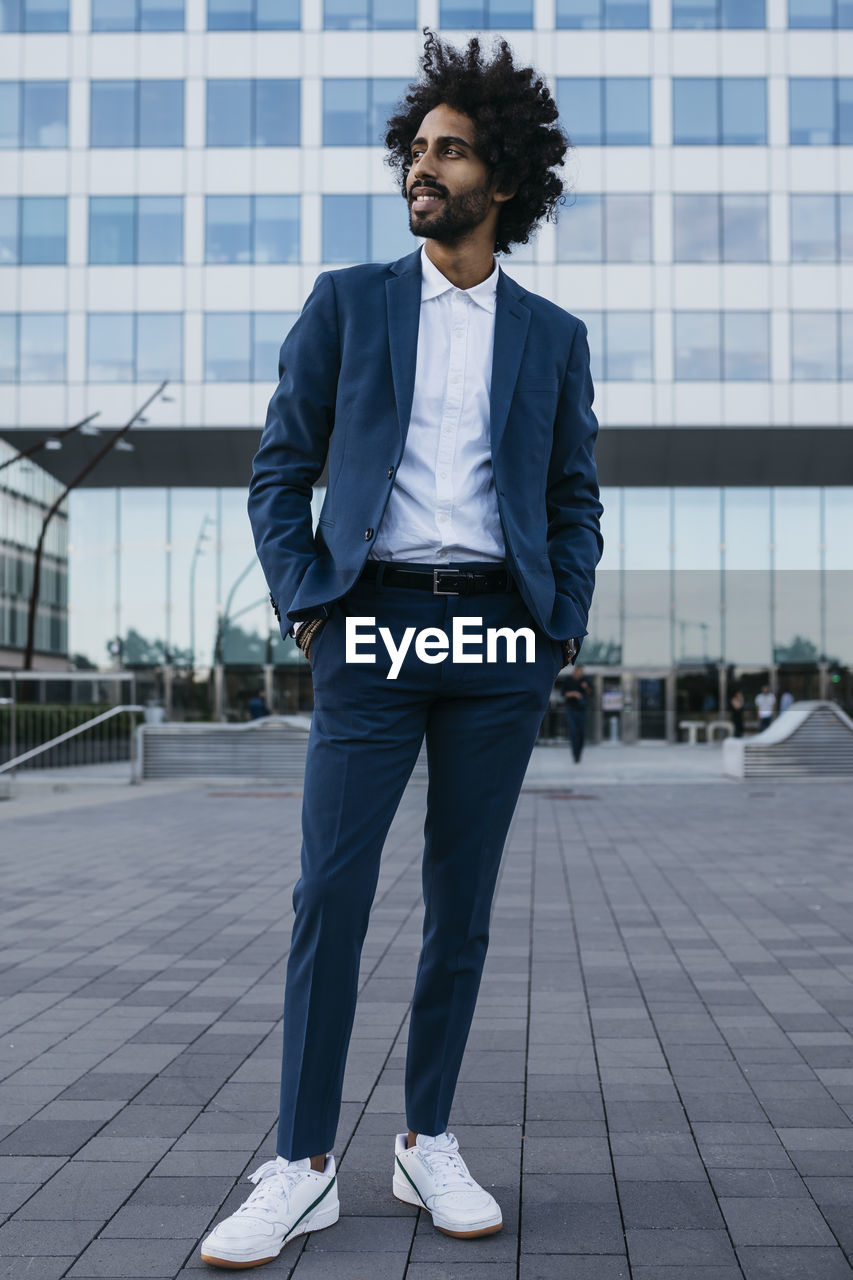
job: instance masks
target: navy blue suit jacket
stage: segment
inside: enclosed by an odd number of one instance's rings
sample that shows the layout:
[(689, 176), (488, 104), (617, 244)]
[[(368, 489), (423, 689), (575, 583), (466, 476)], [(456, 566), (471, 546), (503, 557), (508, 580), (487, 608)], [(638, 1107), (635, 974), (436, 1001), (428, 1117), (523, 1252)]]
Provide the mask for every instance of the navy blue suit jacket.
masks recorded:
[[(298, 619), (327, 615), (333, 602), (347, 593), (361, 573), (381, 521), (403, 453), (413, 401), (421, 293), (420, 249), (393, 263), (362, 265), (321, 274), (280, 351), (279, 384), (271, 401), (250, 484), (248, 508), (257, 550), (284, 636)], [(601, 513), (593, 447), (598, 432), (584, 323), (549, 301), (528, 292), (501, 270), (497, 284), (490, 420), (492, 464), (507, 561), (527, 605), (543, 630), (556, 640), (585, 636), (596, 566), (602, 554)], [(326, 495), (315, 534), (310, 509), (312, 487), (321, 474), (328, 453), (329, 473)]]

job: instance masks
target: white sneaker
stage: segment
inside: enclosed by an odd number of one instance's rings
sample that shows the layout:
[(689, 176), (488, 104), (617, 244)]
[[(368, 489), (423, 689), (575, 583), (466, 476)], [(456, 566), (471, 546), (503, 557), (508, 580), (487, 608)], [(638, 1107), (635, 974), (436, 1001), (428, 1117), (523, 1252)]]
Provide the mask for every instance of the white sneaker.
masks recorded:
[(323, 1173), (312, 1171), (309, 1158), (293, 1162), (277, 1157), (258, 1168), (249, 1178), (257, 1187), (237, 1211), (214, 1228), (201, 1245), (201, 1259), (208, 1263), (228, 1268), (244, 1268), (263, 1264), (276, 1258), (286, 1242), (300, 1235), (333, 1225), (340, 1217), (334, 1157), (329, 1155)]
[(447, 1133), (434, 1137), (418, 1136), (416, 1146), (407, 1149), (407, 1134), (398, 1134), (396, 1139), (393, 1190), (395, 1197), (407, 1203), (426, 1208), (431, 1215), (435, 1227), (446, 1234), (457, 1237), (477, 1237), (498, 1232), (502, 1226), (502, 1213), (495, 1199), (472, 1178), (459, 1152), (458, 1143), (453, 1134)]

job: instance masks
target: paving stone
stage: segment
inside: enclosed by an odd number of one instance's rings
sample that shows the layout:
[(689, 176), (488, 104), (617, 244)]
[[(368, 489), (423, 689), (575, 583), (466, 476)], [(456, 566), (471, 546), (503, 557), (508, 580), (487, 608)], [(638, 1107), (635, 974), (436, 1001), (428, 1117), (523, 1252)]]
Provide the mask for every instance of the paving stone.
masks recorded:
[(834, 1243), (832, 1235), (818, 1209), (811, 1200), (749, 1197), (729, 1198), (720, 1199), (720, 1206), (735, 1245), (768, 1245), (829, 1246)]
[(36, 1221), (16, 1218), (0, 1227), (0, 1258), (12, 1256), (30, 1256), (34, 1257), (75, 1255), (85, 1248), (98, 1232), (102, 1224), (101, 1220), (72, 1220)]
[(128, 1280), (132, 1277), (141, 1277), (171, 1280), (184, 1262), (189, 1250), (189, 1242), (184, 1239), (141, 1239), (95, 1239), (82, 1254), (67, 1274), (75, 1280), (98, 1278), (109, 1280)]
[(123, 1162), (118, 1164), (75, 1161), (65, 1164), (16, 1214), (16, 1219), (48, 1220), (99, 1219), (104, 1222), (120, 1207), (142, 1181), (149, 1170), (148, 1163)]
[(738, 1251), (738, 1258), (746, 1280), (815, 1280), (850, 1280), (853, 1270), (841, 1250), (836, 1248), (766, 1247), (740, 1247)]

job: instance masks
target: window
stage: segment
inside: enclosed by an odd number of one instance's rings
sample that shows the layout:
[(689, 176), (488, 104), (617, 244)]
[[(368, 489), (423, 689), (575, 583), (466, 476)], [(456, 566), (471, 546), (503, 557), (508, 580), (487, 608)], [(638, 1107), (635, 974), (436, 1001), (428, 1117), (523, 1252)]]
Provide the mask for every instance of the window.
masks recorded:
[(649, 195), (594, 194), (578, 196), (574, 204), (562, 208), (558, 228), (558, 260), (597, 262), (605, 261), (638, 262), (651, 262), (651, 200)]
[(853, 29), (853, 3), (849, 0), (789, 0), (788, 24), (790, 28), (822, 28), (827, 29), (838, 28)]
[(296, 30), (300, 29), (300, 0), (208, 0), (208, 30), (268, 30), (273, 29)]
[(649, 27), (649, 0), (557, 0), (556, 25), (558, 29), (606, 29), (623, 28), (640, 29)]
[(123, 197), (89, 197), (89, 264), (174, 264), (183, 262), (183, 197), (127, 196)]
[(646, 311), (609, 311), (604, 314), (604, 379), (610, 381), (650, 381), (653, 377), (652, 342), (652, 314)]
[[(791, 325), (792, 381), (836, 381), (839, 376), (839, 313), (832, 311), (791, 312)], [(846, 337), (850, 337), (849, 313), (843, 313), (847, 316)], [(849, 364), (849, 355), (845, 360)]]
[(7, 32), (68, 32), (68, 0), (0, 0), (0, 34)]
[(64, 148), (67, 144), (67, 115), (68, 87), (66, 81), (0, 81), (0, 148)]
[(153, 80), (131, 81), (106, 80), (91, 82), (90, 145), (94, 148), (157, 147), (179, 147), (183, 145), (183, 117), (184, 83), (179, 80)]
[(767, 136), (766, 119), (766, 83), (764, 79), (747, 77), (713, 78), (673, 78), (673, 140), (676, 145), (765, 145)]
[(674, 195), (674, 260), (685, 262), (767, 262), (769, 241), (768, 202), (766, 196), (706, 193)]
[(650, 381), (653, 377), (652, 313), (647, 311), (627, 311), (585, 312), (581, 317), (587, 327), (593, 381)]
[(417, 24), (417, 0), (324, 0), (324, 25), (326, 29), (413, 29)]
[(298, 262), (300, 249), (300, 202), (298, 196), (207, 196), (206, 201), (206, 263), (277, 263)]
[(441, 0), (439, 25), (446, 29), (491, 29), (529, 29), (533, 27), (533, 0)]
[(729, 311), (723, 313), (723, 378), (727, 381), (766, 381), (770, 378), (769, 355), (769, 315), (765, 312), (751, 312)]
[(172, 380), (180, 382), (183, 378), (182, 338), (183, 314), (177, 313), (93, 313), (88, 316), (88, 377), (90, 382), (124, 382)]
[(297, 312), (277, 313), (209, 313), (205, 315), (205, 381), (256, 382), (275, 382), (278, 378), (278, 357), (282, 342), (297, 317)]
[(66, 199), (62, 197), (8, 197), (0, 199), (0, 265), (27, 265), (64, 264), (66, 260)]
[(836, 261), (839, 256), (839, 228), (838, 224), (839, 198), (833, 194), (820, 195), (790, 195), (791, 260), (803, 262)]
[(769, 380), (769, 317), (767, 312), (716, 312), (683, 311), (674, 313), (675, 377), (676, 381)]
[(853, 145), (853, 79), (824, 78), (792, 78), (789, 82), (790, 128), (790, 145)]
[(643, 77), (581, 78), (558, 78), (557, 83), (557, 97), (560, 114), (575, 145), (650, 145), (650, 103), (649, 80)]
[(763, 28), (765, 24), (765, 0), (673, 0), (672, 17), (672, 28)]
[(0, 382), (45, 383), (60, 383), (65, 381), (66, 319), (65, 314), (49, 313), (45, 314), (29, 313), (16, 315), (8, 313), (0, 316)]
[(348, 263), (370, 261), (393, 261), (419, 247), (410, 233), (406, 206), (401, 197), (394, 195), (324, 195), (322, 209), (323, 263)]
[(323, 80), (323, 145), (382, 145), (388, 118), (405, 93), (409, 82), (404, 79), (335, 79)]
[(207, 145), (221, 147), (270, 146), (298, 146), (300, 141), (300, 83), (298, 79), (220, 80), (207, 80)]
[(184, 0), (92, 0), (92, 14), (91, 31), (182, 31), (184, 27)]

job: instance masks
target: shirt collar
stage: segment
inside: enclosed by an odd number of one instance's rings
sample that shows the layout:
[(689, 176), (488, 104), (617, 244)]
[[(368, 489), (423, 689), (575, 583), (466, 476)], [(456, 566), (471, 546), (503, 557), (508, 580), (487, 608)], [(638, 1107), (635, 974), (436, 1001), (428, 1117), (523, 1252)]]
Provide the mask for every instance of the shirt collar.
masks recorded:
[(438, 296), (450, 290), (467, 294), (470, 299), (489, 313), (494, 313), (496, 304), (496, 289), (500, 269), (496, 259), (492, 273), (483, 281), (469, 290), (460, 290), (446, 277), (439, 270), (429, 259), (425, 244), (421, 250), (422, 279), (421, 302)]

